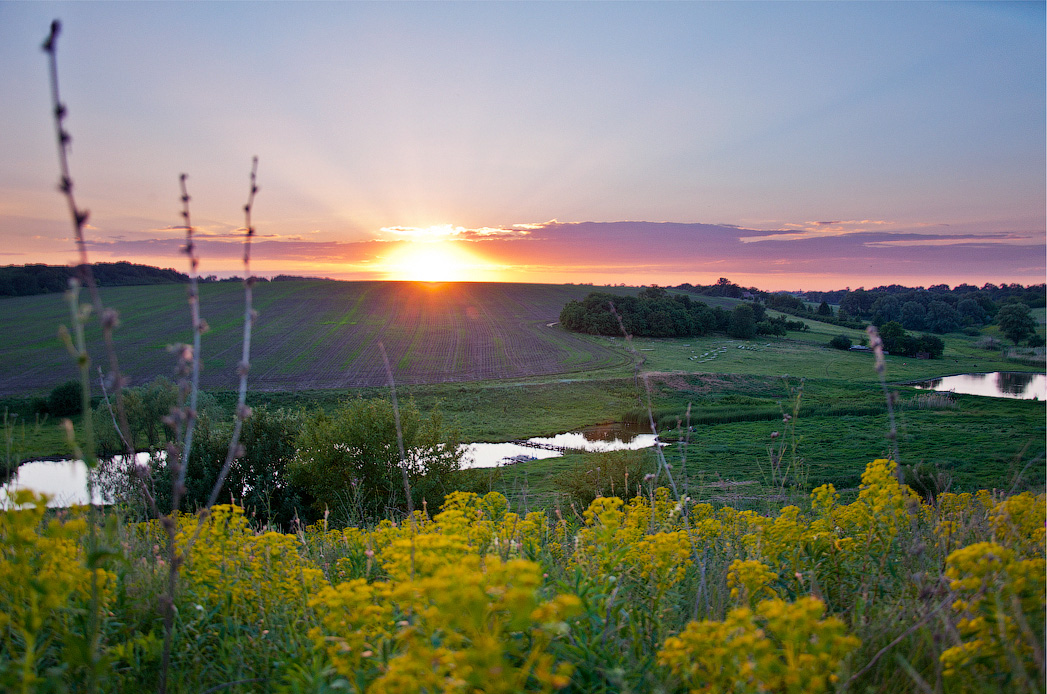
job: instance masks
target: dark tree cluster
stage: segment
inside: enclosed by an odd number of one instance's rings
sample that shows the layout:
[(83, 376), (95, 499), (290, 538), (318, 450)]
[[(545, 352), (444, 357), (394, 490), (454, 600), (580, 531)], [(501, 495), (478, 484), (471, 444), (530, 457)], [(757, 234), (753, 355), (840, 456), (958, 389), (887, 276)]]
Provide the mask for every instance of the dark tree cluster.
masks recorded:
[[(869, 323), (880, 326), (892, 321), (899, 323), (907, 330), (927, 331), (940, 334), (962, 330), (977, 330), (996, 321), (1002, 307), (1019, 304), (1029, 307), (1043, 307), (1047, 301), (1047, 285), (1022, 286), (1017, 284), (1001, 285), (986, 284), (980, 288), (963, 283), (952, 289), (944, 285), (913, 288), (896, 285), (883, 286), (868, 290), (863, 288), (830, 292), (806, 292), (802, 297), (779, 293), (768, 295), (767, 306), (789, 314), (801, 316), (816, 314), (820, 320), (848, 327), (862, 327)], [(810, 305), (820, 301), (819, 308), (812, 312)], [(835, 316), (830, 304), (839, 304)]]
[(572, 331), (609, 336), (621, 336), (623, 332), (640, 337), (693, 337), (722, 332), (739, 339), (751, 339), (757, 335), (784, 335), (791, 330), (810, 330), (803, 321), (790, 321), (783, 316), (769, 317), (763, 304), (759, 302), (741, 302), (731, 311), (718, 307), (711, 307), (686, 295), (672, 294), (660, 287), (644, 288), (636, 297), (620, 296), (595, 291), (581, 301), (571, 301), (563, 309), (560, 316), (561, 325)]
[(779, 315), (780, 316), (770, 317), (757, 324), (757, 334), (779, 336), (784, 336), (790, 331), (809, 331), (810, 327), (801, 320), (788, 320), (785, 316)]
[[(621, 296), (598, 292), (591, 293), (582, 301), (572, 300), (561, 311), (560, 322), (566, 329), (583, 333), (612, 336), (621, 336), (623, 332), (640, 337), (688, 337), (705, 335), (715, 331), (728, 331), (733, 314), (721, 308), (711, 308), (703, 302), (693, 300), (685, 295), (671, 295), (662, 287), (649, 287), (640, 291), (637, 297)], [(756, 322), (750, 315), (754, 332)]]
[(938, 337), (934, 335), (923, 334), (917, 337), (909, 334), (901, 324), (895, 321), (890, 321), (879, 327), (879, 332), (885, 350), (891, 354), (903, 356), (916, 357), (922, 354), (933, 359), (941, 358), (944, 351), (944, 342)]
[(757, 298), (767, 294), (755, 288), (744, 288), (732, 282), (728, 279), (722, 277), (713, 285), (693, 285), (689, 283), (684, 283), (675, 287), (676, 289), (705, 296), (736, 298)]
[[(69, 279), (78, 275), (78, 268), (69, 266), (54, 266), (41, 264), (20, 265), (0, 266), (0, 296), (23, 296), (66, 291), (69, 287)], [(119, 286), (185, 283), (189, 281), (188, 276), (171, 269), (164, 269), (122, 261), (114, 263), (96, 263), (91, 266), (96, 283), (100, 286)]]

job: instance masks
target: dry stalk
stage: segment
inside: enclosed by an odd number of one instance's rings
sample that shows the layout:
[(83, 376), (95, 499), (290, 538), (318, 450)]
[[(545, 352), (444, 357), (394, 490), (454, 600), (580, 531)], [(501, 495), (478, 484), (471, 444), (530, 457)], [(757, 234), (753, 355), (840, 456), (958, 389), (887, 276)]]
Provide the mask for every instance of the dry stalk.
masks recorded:
[[(52, 107), (60, 169), (59, 190), (65, 198), (72, 219), (76, 244), (78, 251), (80, 281), (87, 287), (95, 314), (99, 317), (109, 368), (107, 379), (113, 390), (119, 427), (124, 441), (129, 440), (129, 427), (122, 397), (123, 382), (113, 341), (113, 332), (119, 321), (118, 313), (114, 309), (105, 307), (102, 302), (87, 254), (84, 231), (90, 212), (78, 206), (74, 193), (74, 186), (68, 158), (72, 138), (65, 127), (67, 109), (60, 97), (57, 62), (57, 41), (61, 28), (61, 23), (55, 19), (51, 24), (49, 35), (41, 46), (48, 56)], [(134, 457), (133, 448), (126, 451), (130, 460)], [(94, 463), (94, 459), (85, 462), (91, 467)], [(79, 358), (86, 359), (86, 349)], [(81, 310), (80, 315), (86, 318), (86, 314)]]
[[(699, 567), (700, 581), (695, 598), (695, 613), (698, 613), (698, 605), (704, 600), (708, 605), (708, 589), (706, 581), (706, 566), (704, 554), (699, 554), (697, 543), (689, 523), (690, 497), (680, 495), (675, 482), (671, 467), (667, 462), (661, 447), (656, 442), (655, 451), (660, 471), (664, 471), (670, 484), (673, 496), (677, 503), (695, 564)], [(610, 309), (616, 318), (625, 339), (626, 346), (636, 361), (635, 372), (637, 378), (641, 377), (641, 367), (645, 360), (632, 347), (631, 336), (625, 328), (624, 323), (613, 302), (609, 302)], [(649, 422), (652, 433), (657, 437), (657, 429), (653, 414), (651, 387), (648, 374), (644, 373), (642, 378), (646, 395), (646, 403)], [(688, 418), (691, 410), (688, 405)], [(654, 506), (652, 497), (652, 512)]]
[(189, 362), (191, 371), (189, 381), (180, 388), (180, 405), (176, 414), (178, 449), (169, 451), (169, 458), (176, 481), (172, 490), (172, 511), (179, 508), (181, 497), (185, 490), (185, 480), (197, 416), (201, 345), (201, 336), (208, 328), (200, 316), (198, 278), (198, 260), (193, 239), (194, 229), (191, 223), (189, 203), (190, 199), (186, 183), (188, 176), (184, 172), (180, 177), (182, 215), (186, 236), (186, 244), (183, 250), (189, 258), (190, 271), (188, 296), (193, 334), (193, 343), (191, 350), (183, 345), (180, 351), (180, 362)]
[(408, 511), (408, 515), (413, 525), (413, 514), (414, 510), (406, 459), (401, 423), (395, 384), (389, 360), (383, 344), (380, 340), (378, 344), (386, 372), (390, 389), (397, 438), (398, 450), (400, 458), (400, 466), (403, 478), (404, 489), (406, 497)]
[(897, 442), (897, 428), (895, 420), (892, 394), (888, 391), (886, 381), (886, 366), (883, 343), (875, 325), (869, 325), (866, 330), (869, 338), (869, 343), (875, 357), (875, 369), (879, 378), (886, 402), (889, 420), (889, 429), (887, 437), (890, 442), (893, 459), (897, 465), (896, 472), (899, 482), (903, 481), (901, 477), (900, 458)]

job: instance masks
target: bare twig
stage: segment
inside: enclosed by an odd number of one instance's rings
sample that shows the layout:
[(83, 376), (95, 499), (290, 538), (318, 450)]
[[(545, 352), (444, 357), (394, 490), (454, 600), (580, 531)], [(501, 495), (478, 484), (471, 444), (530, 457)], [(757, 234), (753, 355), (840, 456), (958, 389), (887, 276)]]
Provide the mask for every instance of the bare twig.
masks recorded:
[[(180, 177), (182, 214), (186, 235), (186, 244), (183, 250), (188, 257), (190, 266), (188, 300), (190, 307), (193, 341), (191, 351), (182, 349), (182, 359), (188, 358), (191, 366), (190, 382), (179, 391), (182, 399), (177, 430), (180, 450), (174, 451), (179, 455), (180, 461), (173, 472), (177, 472), (177, 480), (173, 482), (172, 497), (172, 511), (179, 507), (181, 497), (185, 492), (185, 481), (197, 416), (199, 385), (201, 342), (201, 334), (206, 331), (206, 323), (200, 318), (198, 279), (198, 259), (196, 255), (189, 206), (190, 198), (186, 183), (188, 176), (183, 173)], [(184, 401), (188, 396), (188, 404)]]
[(247, 378), (250, 367), (250, 353), (252, 326), (257, 315), (252, 306), (253, 296), (252, 290), (255, 280), (250, 271), (250, 249), (255, 230), (250, 220), (255, 196), (258, 191), (256, 180), (258, 157), (253, 157), (250, 178), (250, 190), (248, 200), (243, 209), (245, 214), (244, 239), (244, 253), (243, 257), (244, 269), (245, 306), (242, 357), (238, 366), (239, 382), (239, 389), (235, 423), (223, 467), (216, 481), (204, 511), (214, 505), (234, 460), (243, 454), (243, 448), (238, 444), (244, 421), (252, 414), (250, 408), (246, 406)]
[[(113, 332), (119, 321), (118, 312), (103, 305), (87, 254), (84, 231), (90, 212), (78, 206), (74, 193), (74, 186), (68, 159), (71, 137), (64, 125), (67, 109), (60, 97), (57, 63), (57, 41), (62, 24), (56, 19), (51, 24), (49, 34), (42, 46), (48, 57), (52, 106), (60, 169), (59, 190), (65, 198), (73, 222), (74, 234), (80, 262), (78, 268), (81, 282), (87, 287), (94, 310), (101, 323), (104, 345), (109, 364), (108, 381), (113, 389), (119, 428), (124, 434), (121, 438), (125, 441), (129, 440), (129, 428), (122, 396), (123, 380), (120, 374), (118, 361), (113, 341)], [(129, 457), (134, 458), (133, 448), (126, 451)], [(85, 461), (91, 466), (93, 461)]]

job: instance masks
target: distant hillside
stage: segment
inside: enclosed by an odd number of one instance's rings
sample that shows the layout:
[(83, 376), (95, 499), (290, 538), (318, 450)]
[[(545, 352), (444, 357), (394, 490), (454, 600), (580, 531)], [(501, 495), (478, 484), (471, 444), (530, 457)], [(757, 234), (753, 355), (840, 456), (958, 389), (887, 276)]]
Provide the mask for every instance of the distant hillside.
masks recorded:
[[(66, 291), (69, 279), (76, 274), (76, 267), (33, 264), (20, 266), (14, 265), (0, 267), (0, 296), (26, 296)], [(96, 283), (102, 287), (149, 285), (179, 283), (186, 283), (190, 280), (187, 275), (171, 269), (164, 269), (122, 261), (114, 263), (94, 263), (92, 268)]]
[[(629, 364), (628, 355), (590, 337), (568, 332), (556, 324), (565, 302), (586, 297), (592, 286), (494, 283), (452, 283), (433, 285), (404, 282), (350, 282), (314, 280), (257, 283), (253, 302), (259, 314), (254, 328), (249, 388), (270, 391), (378, 386), (388, 383), (378, 343), (383, 343), (398, 385), (527, 377), (592, 370)], [(76, 366), (57, 336), (58, 326), (69, 322), (68, 308), (59, 296), (40, 296), (0, 298), (0, 333), (3, 337), (4, 359), (0, 361), (0, 395), (38, 394), (76, 376)], [(169, 284), (152, 287), (109, 287), (102, 290), (103, 301), (120, 312), (120, 326), (114, 334), (121, 367), (134, 386), (174, 372), (175, 360), (166, 345), (191, 340), (185, 287)], [(206, 390), (236, 389), (242, 331), (243, 289), (239, 282), (211, 282), (200, 285), (200, 312), (211, 328), (202, 338), (202, 383)], [(92, 364), (106, 362), (97, 346), (97, 324), (89, 325)], [(635, 294), (636, 288), (605, 288), (615, 294)]]

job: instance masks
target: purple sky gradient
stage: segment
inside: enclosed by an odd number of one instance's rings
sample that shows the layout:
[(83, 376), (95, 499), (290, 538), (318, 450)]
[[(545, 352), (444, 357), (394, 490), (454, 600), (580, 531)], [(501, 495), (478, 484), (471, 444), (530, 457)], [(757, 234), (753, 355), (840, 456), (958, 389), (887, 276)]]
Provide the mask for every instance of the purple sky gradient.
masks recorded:
[(916, 285), (1045, 281), (1047, 76), (1044, 3), (825, 2), (561, 3), (116, 3), (0, 2), (0, 113), (0, 264), (65, 263), (76, 258), (64, 205), (55, 190), (57, 173), (42, 41), (52, 18), (63, 19), (58, 58), (73, 140), (72, 163), (80, 203), (91, 210), (91, 250), (95, 260), (125, 259), (181, 269), (178, 174), (188, 172), (204, 274), (239, 273), (235, 243), (252, 155), (260, 157), (255, 271), (353, 278), (382, 278), (392, 250), (430, 238), (465, 247), (485, 259), (472, 278), (532, 282), (712, 283), (720, 276), (766, 289), (857, 287), (897, 282)]

